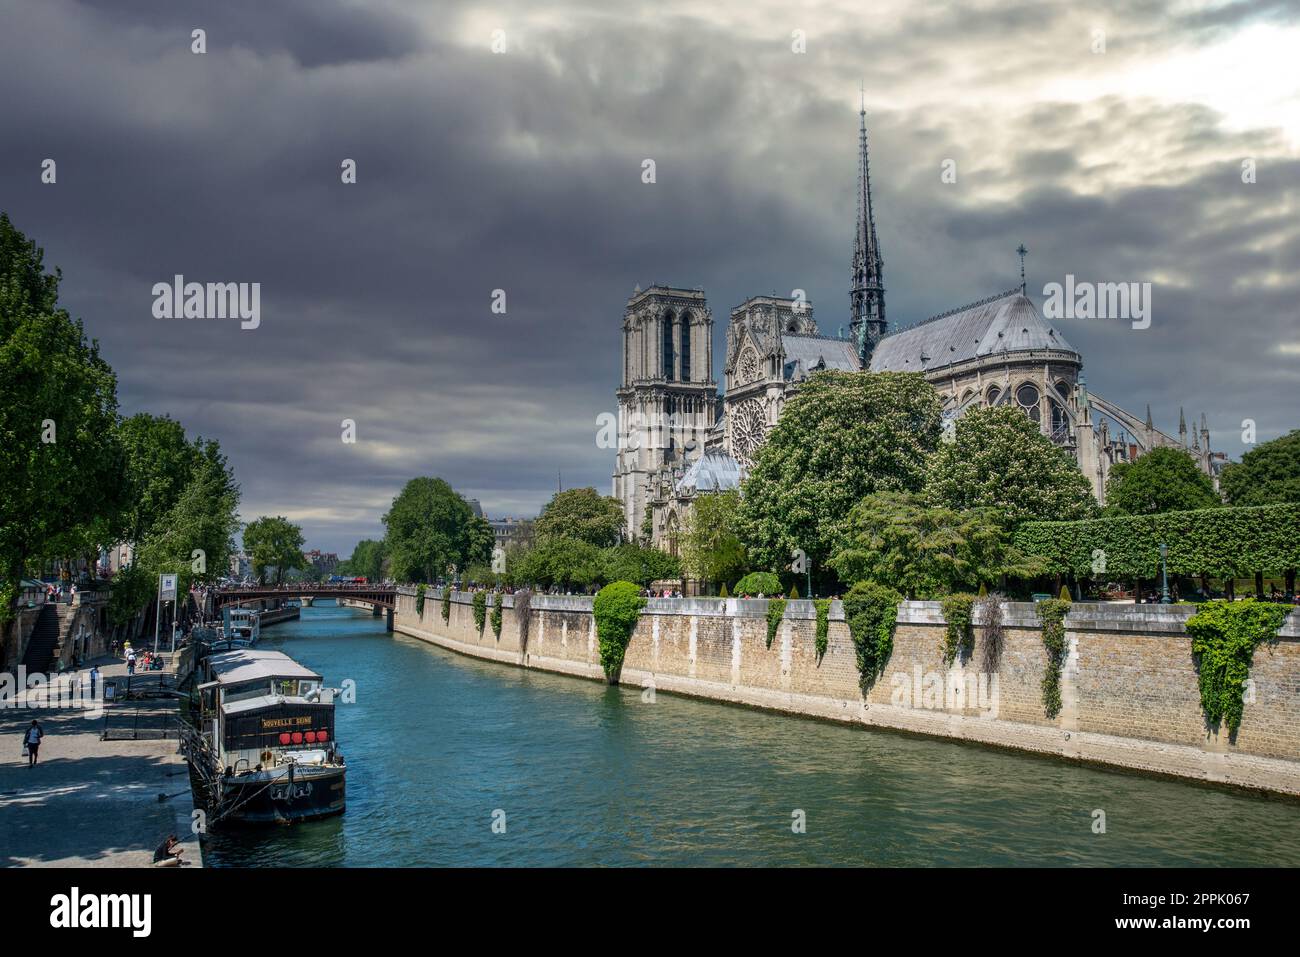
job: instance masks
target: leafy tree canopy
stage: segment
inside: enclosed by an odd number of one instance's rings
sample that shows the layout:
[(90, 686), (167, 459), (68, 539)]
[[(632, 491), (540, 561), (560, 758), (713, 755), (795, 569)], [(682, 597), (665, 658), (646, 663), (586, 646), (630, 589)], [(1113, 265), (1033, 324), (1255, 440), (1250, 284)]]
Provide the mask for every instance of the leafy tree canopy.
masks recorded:
[(1230, 504), (1244, 506), (1267, 505), (1300, 502), (1300, 430), (1294, 430), (1286, 435), (1259, 445), (1243, 455), (1241, 462), (1227, 465), (1220, 476), (1220, 486)]
[(929, 503), (958, 511), (991, 508), (1001, 513), (1012, 526), (1026, 520), (1073, 520), (1093, 517), (1098, 511), (1089, 483), (1068, 454), (1054, 445), (1022, 411), (1006, 407), (974, 408), (957, 420), (953, 442), (944, 443), (930, 460), (924, 494)]
[(775, 427), (770, 431), (744, 487), (736, 524), (753, 565), (779, 569), (789, 566), (794, 550), (800, 549), (818, 566), (832, 551), (840, 525), (860, 498), (878, 491), (919, 491), (925, 479), (925, 458), (938, 446), (940, 433), (940, 403), (932, 386), (918, 373), (852, 373), (829, 371), (813, 374), (788, 401)]
[(248, 524), (244, 530), (243, 537), (244, 547), (252, 562), (254, 572), (260, 580), (264, 580), (266, 569), (276, 567), (276, 584), (283, 582), (286, 573), (292, 568), (302, 568), (307, 564), (302, 552), (304, 541), (300, 527), (292, 523), (283, 516), (263, 516)]
[(344, 575), (363, 576), (372, 581), (382, 581), (384, 577), (384, 567), (385, 557), (383, 541), (364, 539), (357, 543), (350, 558), (340, 563), (339, 573)]
[(1121, 462), (1112, 466), (1106, 487), (1107, 515), (1139, 515), (1217, 507), (1222, 504), (1210, 478), (1197, 465), (1190, 455), (1181, 449), (1163, 447), (1154, 449), (1132, 462)]
[(747, 555), (737, 530), (737, 516), (740, 505), (740, 495), (736, 490), (697, 495), (691, 514), (681, 535), (682, 565), (691, 576), (706, 582), (723, 582), (736, 579), (747, 569)]
[[(390, 573), (399, 581), (421, 580), (431, 582), (446, 574), (449, 566), (464, 568), (471, 558), (471, 549), (476, 547), (473, 531), (476, 525), (474, 513), (467, 502), (443, 479), (431, 477), (420, 477), (408, 481), (382, 519), (386, 527), (385, 548), (390, 561)], [(484, 556), (478, 555), (473, 559), (481, 561)]]
[(90, 546), (104, 517), (118, 513), (123, 502), (122, 453), (115, 427), (117, 419), (116, 379), (95, 342), (87, 339), (82, 324), (56, 305), (60, 275), (44, 272), (42, 252), (0, 213), (0, 370), (0, 502), (0, 575), (16, 583), (29, 559), (39, 557), (55, 543)]
[(547, 504), (536, 521), (534, 531), (538, 541), (561, 538), (577, 539), (597, 547), (613, 546), (622, 539), (624, 517), (621, 504), (614, 498), (600, 495), (593, 487), (564, 490), (555, 494)]
[(1008, 544), (1008, 531), (1001, 516), (993, 509), (958, 511), (942, 506), (926, 505), (919, 496), (900, 493), (877, 493), (866, 498), (851, 510), (843, 543), (828, 562), (844, 582), (872, 581), (906, 593), (910, 598), (928, 598), (995, 581), (1004, 573), (1030, 576), (1042, 572), (1041, 563), (1028, 562)]

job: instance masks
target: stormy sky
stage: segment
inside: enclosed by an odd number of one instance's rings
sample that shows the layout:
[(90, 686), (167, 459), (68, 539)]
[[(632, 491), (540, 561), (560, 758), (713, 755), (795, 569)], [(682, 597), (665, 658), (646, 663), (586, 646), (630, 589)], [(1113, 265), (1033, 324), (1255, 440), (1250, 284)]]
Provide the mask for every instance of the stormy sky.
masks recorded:
[[(439, 474), (494, 515), (535, 514), (558, 484), (609, 487), (614, 452), (596, 447), (596, 416), (615, 409), (622, 309), (638, 282), (704, 287), (714, 314), (718, 375), (729, 309), (750, 295), (806, 289), (824, 333), (846, 323), (860, 81), (865, 84), (876, 208), (891, 324), (899, 326), (1016, 285), (1018, 243), (1027, 245), (1030, 293), (1062, 279), (1153, 282), (1152, 327), (1113, 320), (1060, 320), (1065, 334), (1083, 354), (1090, 389), (1175, 431), (1179, 406), (1208, 417), (1215, 447), (1240, 457), (1242, 419), (1255, 419), (1261, 441), (1300, 426), (1300, 70), (1300, 4), (1293, 2), (848, 2), (838, 3), (416, 2), (342, 0), (0, 0), (0, 206), (64, 273), (63, 297), (116, 367), (123, 412), (167, 413), (226, 448), (243, 489), (243, 517), (282, 513), (303, 524), (309, 546), (349, 553), (357, 538), (380, 536), (380, 516), (408, 477)], [(178, 274), (189, 280), (261, 283), (261, 323), (154, 319), (152, 287)], [(343, 160), (357, 161), (357, 184), (341, 183)], [(356, 420), (357, 443), (341, 442), (343, 418)], [(643, 159), (656, 160), (657, 183), (641, 183)], [(57, 183), (40, 182), (44, 159), (56, 160)], [(192, 30), (206, 30), (206, 54), (192, 53)], [(492, 313), (492, 290), (506, 290), (506, 314)], [(956, 161), (957, 183), (941, 182), (944, 160)], [(1254, 161), (1256, 183), (1241, 182), (1245, 160)]]

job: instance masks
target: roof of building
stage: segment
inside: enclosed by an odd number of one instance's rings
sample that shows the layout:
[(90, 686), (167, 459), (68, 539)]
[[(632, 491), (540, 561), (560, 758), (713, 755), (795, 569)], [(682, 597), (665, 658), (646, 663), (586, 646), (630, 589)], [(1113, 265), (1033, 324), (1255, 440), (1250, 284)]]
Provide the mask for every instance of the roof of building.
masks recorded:
[(678, 493), (713, 492), (738, 489), (741, 481), (741, 468), (738, 462), (723, 450), (715, 448), (706, 450), (704, 454), (689, 466), (676, 486)]
[(308, 669), (281, 652), (248, 648), (219, 653), (209, 657), (208, 664), (215, 682), (222, 685), (229, 685), (266, 678), (320, 678), (320, 675)]
[(784, 379), (793, 381), (823, 369), (859, 371), (860, 365), (853, 343), (847, 340), (830, 337), (782, 333), (781, 340), (785, 352)]
[(940, 315), (884, 337), (874, 348), (870, 371), (928, 371), (982, 357), (1021, 352), (1052, 350), (1077, 353), (1060, 332), (1044, 319), (1022, 289), (1018, 288)]

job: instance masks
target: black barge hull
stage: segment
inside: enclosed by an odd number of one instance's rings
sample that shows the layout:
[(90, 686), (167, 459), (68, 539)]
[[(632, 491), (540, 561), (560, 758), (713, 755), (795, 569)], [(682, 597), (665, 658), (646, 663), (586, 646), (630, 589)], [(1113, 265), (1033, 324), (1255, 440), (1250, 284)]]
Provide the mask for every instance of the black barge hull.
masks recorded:
[(260, 774), (225, 779), (222, 789), (224, 806), (229, 809), (229, 820), (233, 823), (268, 824), (314, 820), (343, 813), (345, 809), (345, 767), (333, 767), (322, 769), (296, 769), (291, 781), (288, 775), (280, 774), (272, 782)]

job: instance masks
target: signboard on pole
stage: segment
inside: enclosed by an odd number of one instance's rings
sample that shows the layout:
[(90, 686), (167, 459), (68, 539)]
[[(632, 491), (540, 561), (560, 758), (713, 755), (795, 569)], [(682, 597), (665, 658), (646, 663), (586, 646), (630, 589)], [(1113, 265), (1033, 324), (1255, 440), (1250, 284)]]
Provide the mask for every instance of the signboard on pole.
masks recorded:
[(160, 574), (160, 601), (176, 601), (177, 579), (177, 574)]

